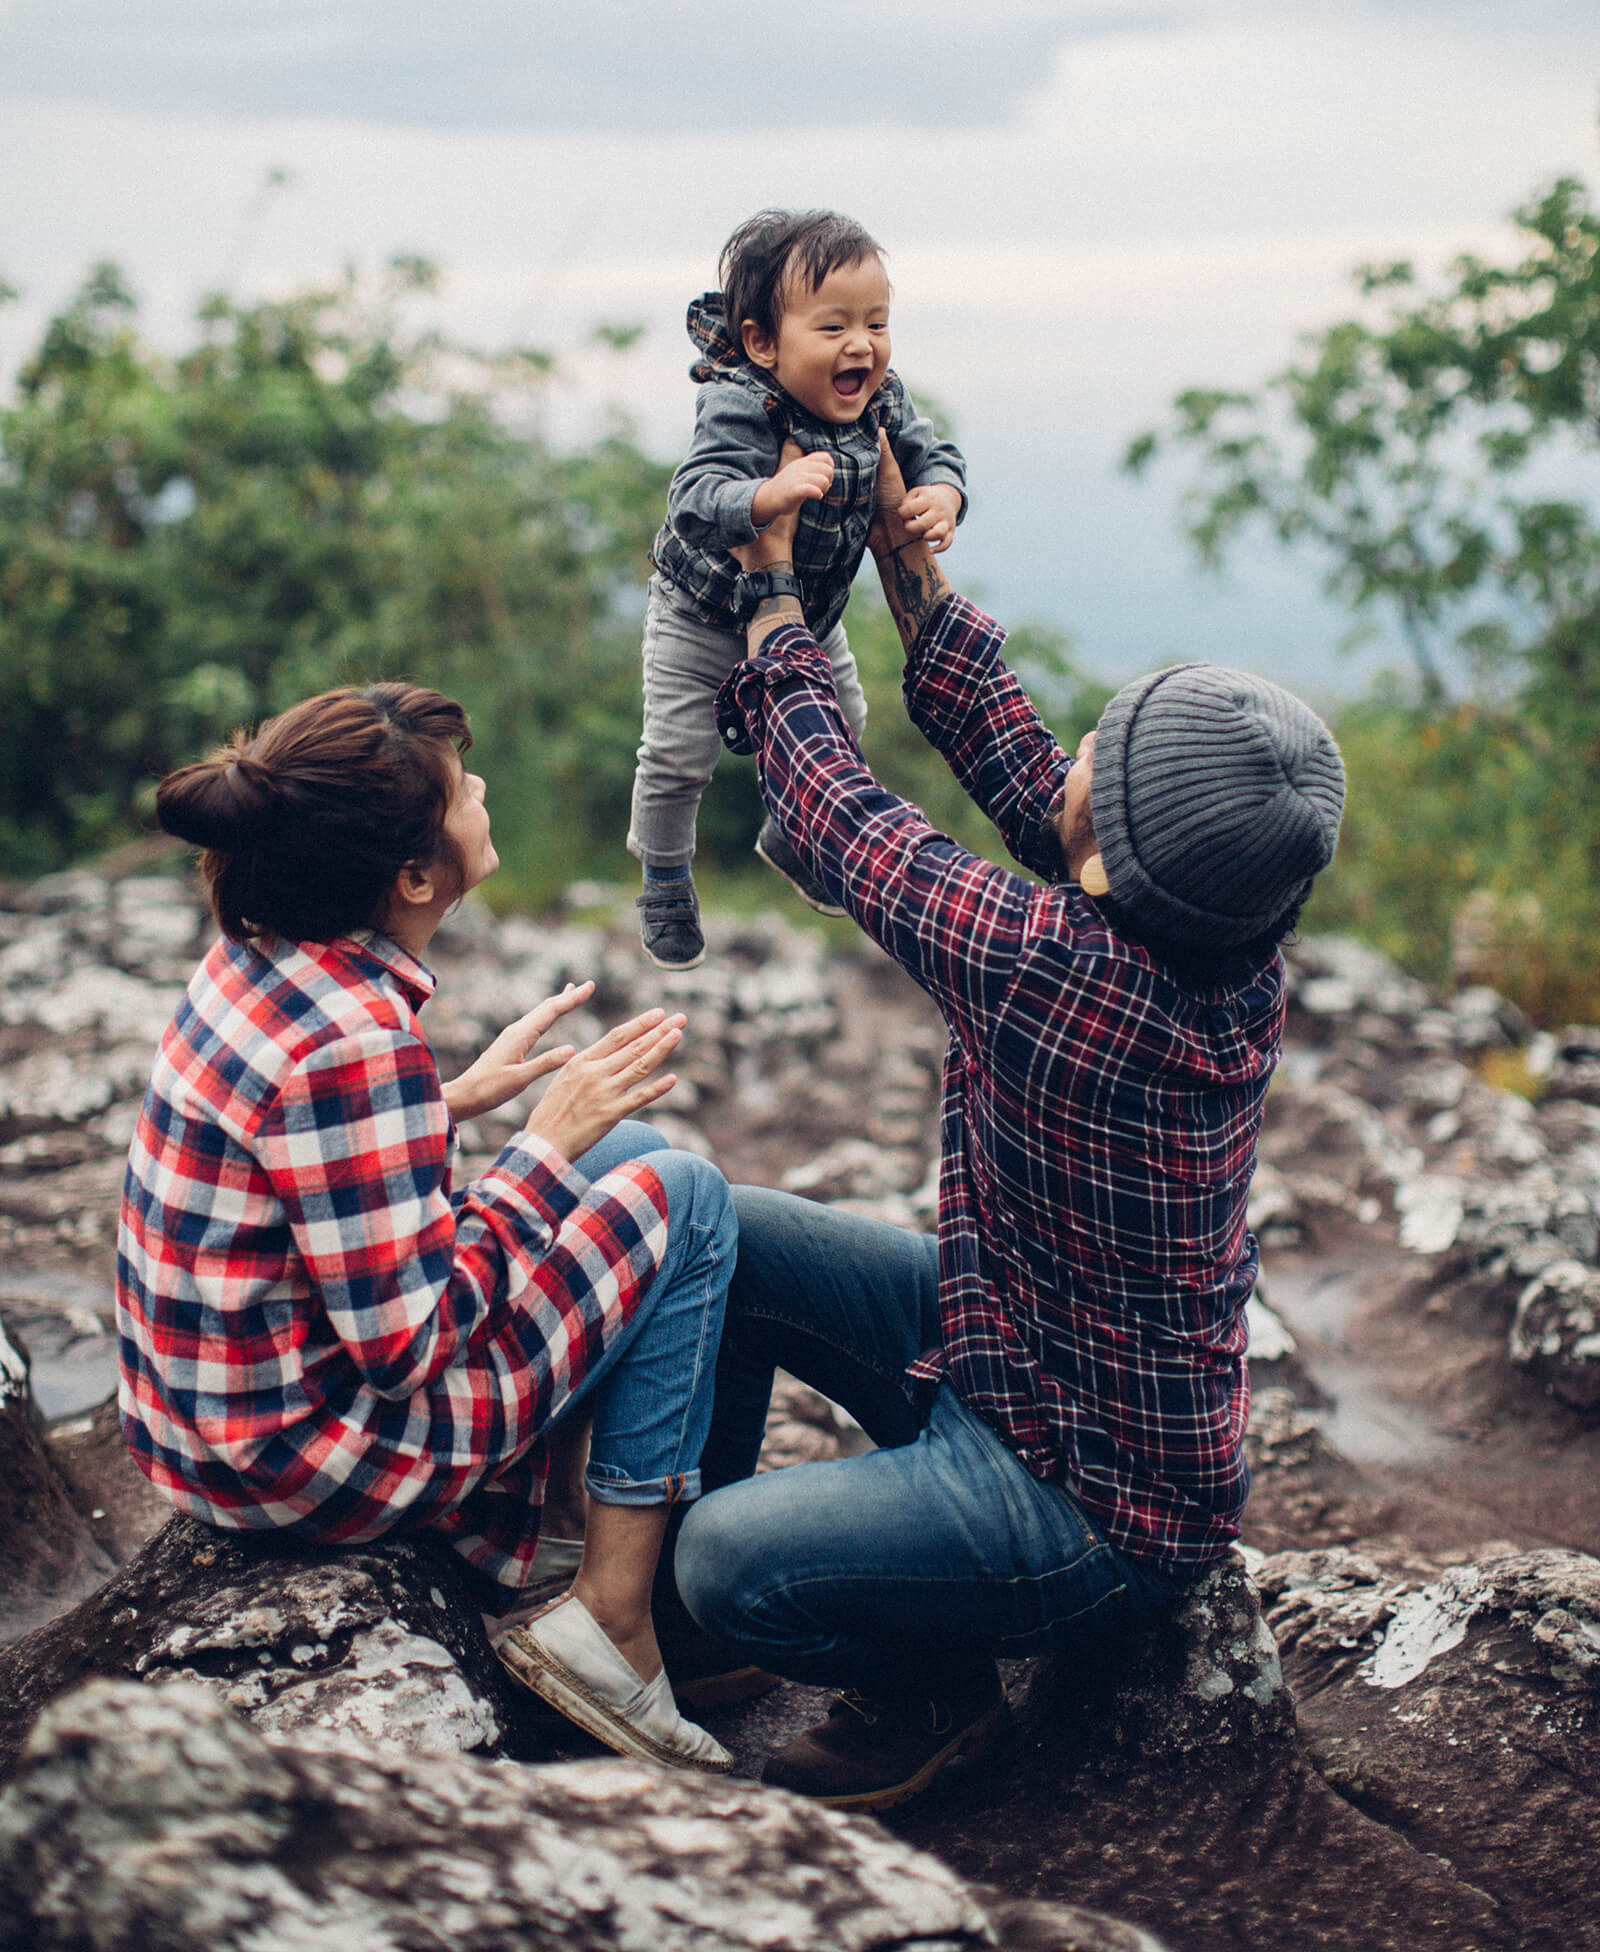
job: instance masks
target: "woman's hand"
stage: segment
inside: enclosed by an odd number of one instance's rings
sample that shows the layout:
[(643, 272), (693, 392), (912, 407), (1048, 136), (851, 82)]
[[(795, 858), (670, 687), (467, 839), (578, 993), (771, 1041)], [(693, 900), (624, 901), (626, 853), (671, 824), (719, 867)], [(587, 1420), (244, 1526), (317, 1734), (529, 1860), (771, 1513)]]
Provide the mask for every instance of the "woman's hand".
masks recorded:
[(587, 1002), (595, 987), (591, 980), (576, 986), (569, 983), (561, 994), (547, 999), (503, 1030), (482, 1055), (457, 1078), (443, 1085), (444, 1101), (453, 1121), (459, 1123), (492, 1110), (521, 1094), (532, 1082), (567, 1063), (576, 1048), (569, 1043), (531, 1057), (532, 1048), (561, 1016)]
[(686, 1018), (654, 1008), (620, 1025), (591, 1046), (568, 1059), (526, 1122), (526, 1131), (548, 1141), (569, 1160), (576, 1160), (620, 1121), (665, 1095), (677, 1081), (675, 1073), (655, 1074), (681, 1040)]

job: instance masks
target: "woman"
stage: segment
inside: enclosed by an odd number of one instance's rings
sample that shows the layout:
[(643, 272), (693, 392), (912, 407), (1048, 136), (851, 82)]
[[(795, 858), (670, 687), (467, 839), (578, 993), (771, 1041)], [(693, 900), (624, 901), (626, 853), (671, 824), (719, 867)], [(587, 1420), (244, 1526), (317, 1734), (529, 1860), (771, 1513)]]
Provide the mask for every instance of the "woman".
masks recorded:
[[(667, 1092), (684, 1018), (650, 1009), (583, 1051), (533, 1048), (594, 986), (570, 986), (511, 1025), (461, 1077), (443, 1085), (416, 1014), (434, 986), (421, 958), (446, 911), (497, 867), (481, 779), (465, 771), (466, 715), (436, 691), (392, 682), (313, 697), (161, 784), (156, 805), (164, 829), (198, 845), (221, 936), (199, 968), (163, 1041), (130, 1154), (118, 1247), (123, 1427), (137, 1463), (184, 1512), (215, 1525), (330, 1543), (436, 1527), (513, 1606), (536, 1548), (548, 1433), (566, 1416), (592, 1413), (587, 1537), (571, 1596), (500, 1641), (501, 1659), (538, 1692), (619, 1752), (684, 1766), (727, 1769), (726, 1751), (676, 1712), (651, 1625), (650, 1588), (671, 1505), (696, 1496), (721, 1317), (737, 1237), (726, 1185), (712, 1166), (620, 1121)], [(524, 1127), (479, 1180), (451, 1193), (455, 1122), (506, 1103), (548, 1072), (555, 1076)]]

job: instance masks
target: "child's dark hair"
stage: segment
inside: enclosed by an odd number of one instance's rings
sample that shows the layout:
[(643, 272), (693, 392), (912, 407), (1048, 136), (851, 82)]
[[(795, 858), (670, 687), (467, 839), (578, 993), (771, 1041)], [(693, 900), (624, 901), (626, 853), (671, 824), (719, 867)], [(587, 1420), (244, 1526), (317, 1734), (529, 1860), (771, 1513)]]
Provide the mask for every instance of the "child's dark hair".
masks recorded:
[(784, 287), (791, 272), (805, 290), (814, 291), (831, 272), (882, 254), (881, 246), (860, 224), (835, 212), (766, 209), (740, 224), (724, 246), (719, 261), (719, 280), (723, 291), (725, 316), (736, 340), (747, 318), (764, 333), (775, 337), (784, 311)]
[(462, 883), (465, 864), (442, 828), (458, 783), (458, 757), (472, 743), (465, 711), (439, 692), (402, 681), (321, 693), (268, 720), (252, 738), (242, 729), (211, 757), (172, 773), (157, 788), (157, 819), (165, 830), (204, 849), (201, 864), (217, 921), (226, 934), (241, 942), (265, 936), (321, 942), (374, 924), (403, 867), (442, 867)]

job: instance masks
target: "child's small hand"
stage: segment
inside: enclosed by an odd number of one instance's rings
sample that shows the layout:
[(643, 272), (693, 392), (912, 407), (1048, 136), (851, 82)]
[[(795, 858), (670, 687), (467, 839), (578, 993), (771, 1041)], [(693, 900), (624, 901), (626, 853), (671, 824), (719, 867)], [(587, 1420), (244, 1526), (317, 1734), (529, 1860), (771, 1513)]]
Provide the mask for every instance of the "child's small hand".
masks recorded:
[(934, 483), (912, 489), (900, 504), (897, 513), (915, 538), (926, 542), (934, 553), (941, 553), (950, 546), (961, 510), (961, 497), (958, 490), (946, 483)]
[(805, 502), (823, 499), (832, 481), (834, 466), (831, 456), (824, 452), (801, 453), (793, 442), (785, 442), (783, 461), (776, 473), (757, 488), (751, 507), (751, 520), (760, 529), (796, 516)]

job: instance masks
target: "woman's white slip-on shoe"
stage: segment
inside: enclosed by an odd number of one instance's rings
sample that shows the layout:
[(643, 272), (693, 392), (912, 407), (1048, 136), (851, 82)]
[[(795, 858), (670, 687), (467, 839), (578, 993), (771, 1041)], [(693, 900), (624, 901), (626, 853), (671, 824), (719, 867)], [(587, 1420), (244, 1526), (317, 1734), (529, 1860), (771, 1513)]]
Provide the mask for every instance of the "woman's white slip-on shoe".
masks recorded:
[(725, 1773), (732, 1768), (732, 1757), (708, 1732), (680, 1716), (664, 1670), (644, 1683), (578, 1599), (568, 1596), (536, 1620), (505, 1635), (495, 1650), (510, 1672), (583, 1730), (620, 1754), (669, 1766)]
[(537, 1542), (522, 1591), (515, 1605), (496, 1615), (483, 1615), (484, 1626), (493, 1647), (509, 1632), (527, 1623), (570, 1588), (581, 1563), (584, 1541), (542, 1537)]

